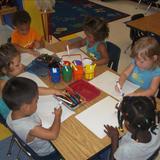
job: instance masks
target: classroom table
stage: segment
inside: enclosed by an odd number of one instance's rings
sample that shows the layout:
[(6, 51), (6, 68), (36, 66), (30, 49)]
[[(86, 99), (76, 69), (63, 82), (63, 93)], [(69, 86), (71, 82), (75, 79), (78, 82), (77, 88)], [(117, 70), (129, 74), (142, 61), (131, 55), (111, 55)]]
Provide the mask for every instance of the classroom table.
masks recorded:
[[(111, 142), (109, 137), (107, 137), (107, 136), (102, 139), (99, 138), (95, 135), (88, 129), (75, 118), (75, 115), (76, 115), (102, 99), (108, 95), (106, 93), (102, 91), (100, 95), (96, 98), (90, 102), (86, 103), (80, 107), (75, 110), (76, 114), (75, 114), (71, 116), (61, 124), (60, 134), (59, 135), (57, 139), (51, 142), (54, 144), (54, 145), (63, 156), (66, 160), (85, 160), (90, 158), (97, 153), (103, 149), (107, 146), (109, 146)], [(65, 41), (63, 42), (59, 42), (52, 45), (46, 44), (46, 48), (52, 51), (57, 52), (64, 51), (64, 46), (68, 43)], [(48, 78), (44, 78), (42, 79), (48, 86), (58, 88), (63, 89), (67, 84), (62, 81), (61, 82), (61, 83), (56, 84), (50, 83), (49, 79)], [(104, 65), (105, 66), (97, 66), (96, 69), (96, 76), (102, 73), (107, 70), (108, 70), (112, 71)]]
[(131, 21), (127, 22), (126, 25), (132, 28), (135, 28), (142, 31), (145, 31), (153, 33), (159, 36), (160, 36), (160, 20), (159, 22), (160, 16), (160, 12), (157, 12), (157, 13), (147, 16), (145, 16), (141, 18)]

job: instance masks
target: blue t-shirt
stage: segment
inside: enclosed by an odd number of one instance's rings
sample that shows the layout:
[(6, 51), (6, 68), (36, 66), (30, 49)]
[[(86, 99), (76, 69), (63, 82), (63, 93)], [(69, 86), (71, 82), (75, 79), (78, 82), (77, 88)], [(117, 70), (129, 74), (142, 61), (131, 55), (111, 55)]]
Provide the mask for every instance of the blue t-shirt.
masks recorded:
[(135, 84), (139, 85), (142, 89), (147, 89), (149, 88), (154, 77), (160, 76), (160, 67), (158, 67), (152, 70), (140, 70), (138, 66), (135, 64), (135, 60), (132, 60), (132, 63), (135, 65), (131, 74), (129, 75), (128, 80), (134, 83)]
[(90, 57), (92, 57), (97, 60), (101, 59), (101, 55), (100, 52), (97, 51), (97, 48), (99, 44), (100, 43), (102, 42), (97, 42), (91, 47), (89, 47), (89, 42), (87, 39), (86, 43), (87, 49), (87, 55), (88, 53)]
[(10, 110), (6, 104), (3, 100), (4, 99), (0, 98), (0, 114), (4, 117), (2, 118), (6, 119), (10, 111)]

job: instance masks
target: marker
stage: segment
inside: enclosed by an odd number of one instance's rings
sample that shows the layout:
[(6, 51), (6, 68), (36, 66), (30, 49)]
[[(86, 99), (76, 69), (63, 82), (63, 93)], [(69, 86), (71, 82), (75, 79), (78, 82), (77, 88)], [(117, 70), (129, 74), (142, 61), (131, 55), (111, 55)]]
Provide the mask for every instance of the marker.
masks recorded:
[(68, 55), (70, 55), (69, 46), (67, 44), (66, 48), (67, 46), (67, 51)]
[(67, 103), (72, 105), (73, 103), (69, 101), (64, 98), (57, 96), (58, 99)]
[(125, 95), (122, 91), (121, 87), (118, 80), (117, 82), (116, 80), (116, 84), (120, 92), (120, 95), (123, 97)]

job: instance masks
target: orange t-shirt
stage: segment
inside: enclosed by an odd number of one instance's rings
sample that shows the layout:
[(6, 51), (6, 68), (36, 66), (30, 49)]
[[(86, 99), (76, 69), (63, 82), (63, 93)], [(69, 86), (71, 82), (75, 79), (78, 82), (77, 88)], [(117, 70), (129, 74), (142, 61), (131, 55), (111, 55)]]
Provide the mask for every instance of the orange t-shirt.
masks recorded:
[(41, 41), (41, 36), (39, 36), (35, 30), (31, 28), (30, 29), (28, 33), (29, 34), (24, 35), (20, 34), (17, 30), (14, 30), (11, 36), (11, 42), (14, 44), (16, 44), (22, 47), (27, 48), (32, 48), (33, 46), (34, 41)]

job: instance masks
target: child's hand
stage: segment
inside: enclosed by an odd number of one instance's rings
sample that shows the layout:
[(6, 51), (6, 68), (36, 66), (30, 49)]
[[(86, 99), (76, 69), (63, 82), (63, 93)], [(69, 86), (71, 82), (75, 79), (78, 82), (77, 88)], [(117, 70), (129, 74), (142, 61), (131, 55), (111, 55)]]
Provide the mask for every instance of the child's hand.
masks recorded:
[(60, 95), (65, 96), (64, 90), (55, 89), (54, 92), (55, 95)]
[(61, 117), (62, 111), (62, 110), (61, 106), (56, 106), (58, 107), (54, 108), (54, 111), (55, 117)]
[(104, 125), (105, 129), (104, 131), (112, 140), (115, 139), (113, 140), (118, 140), (119, 136), (119, 134), (118, 129), (108, 125)]
[(115, 85), (115, 91), (119, 93), (120, 93), (120, 91), (117, 85)]
[(31, 49), (29, 52), (31, 54), (36, 57), (37, 57), (41, 54), (39, 52)]
[(35, 41), (33, 45), (33, 48), (36, 49), (37, 49), (41, 48), (41, 43), (39, 41)]

